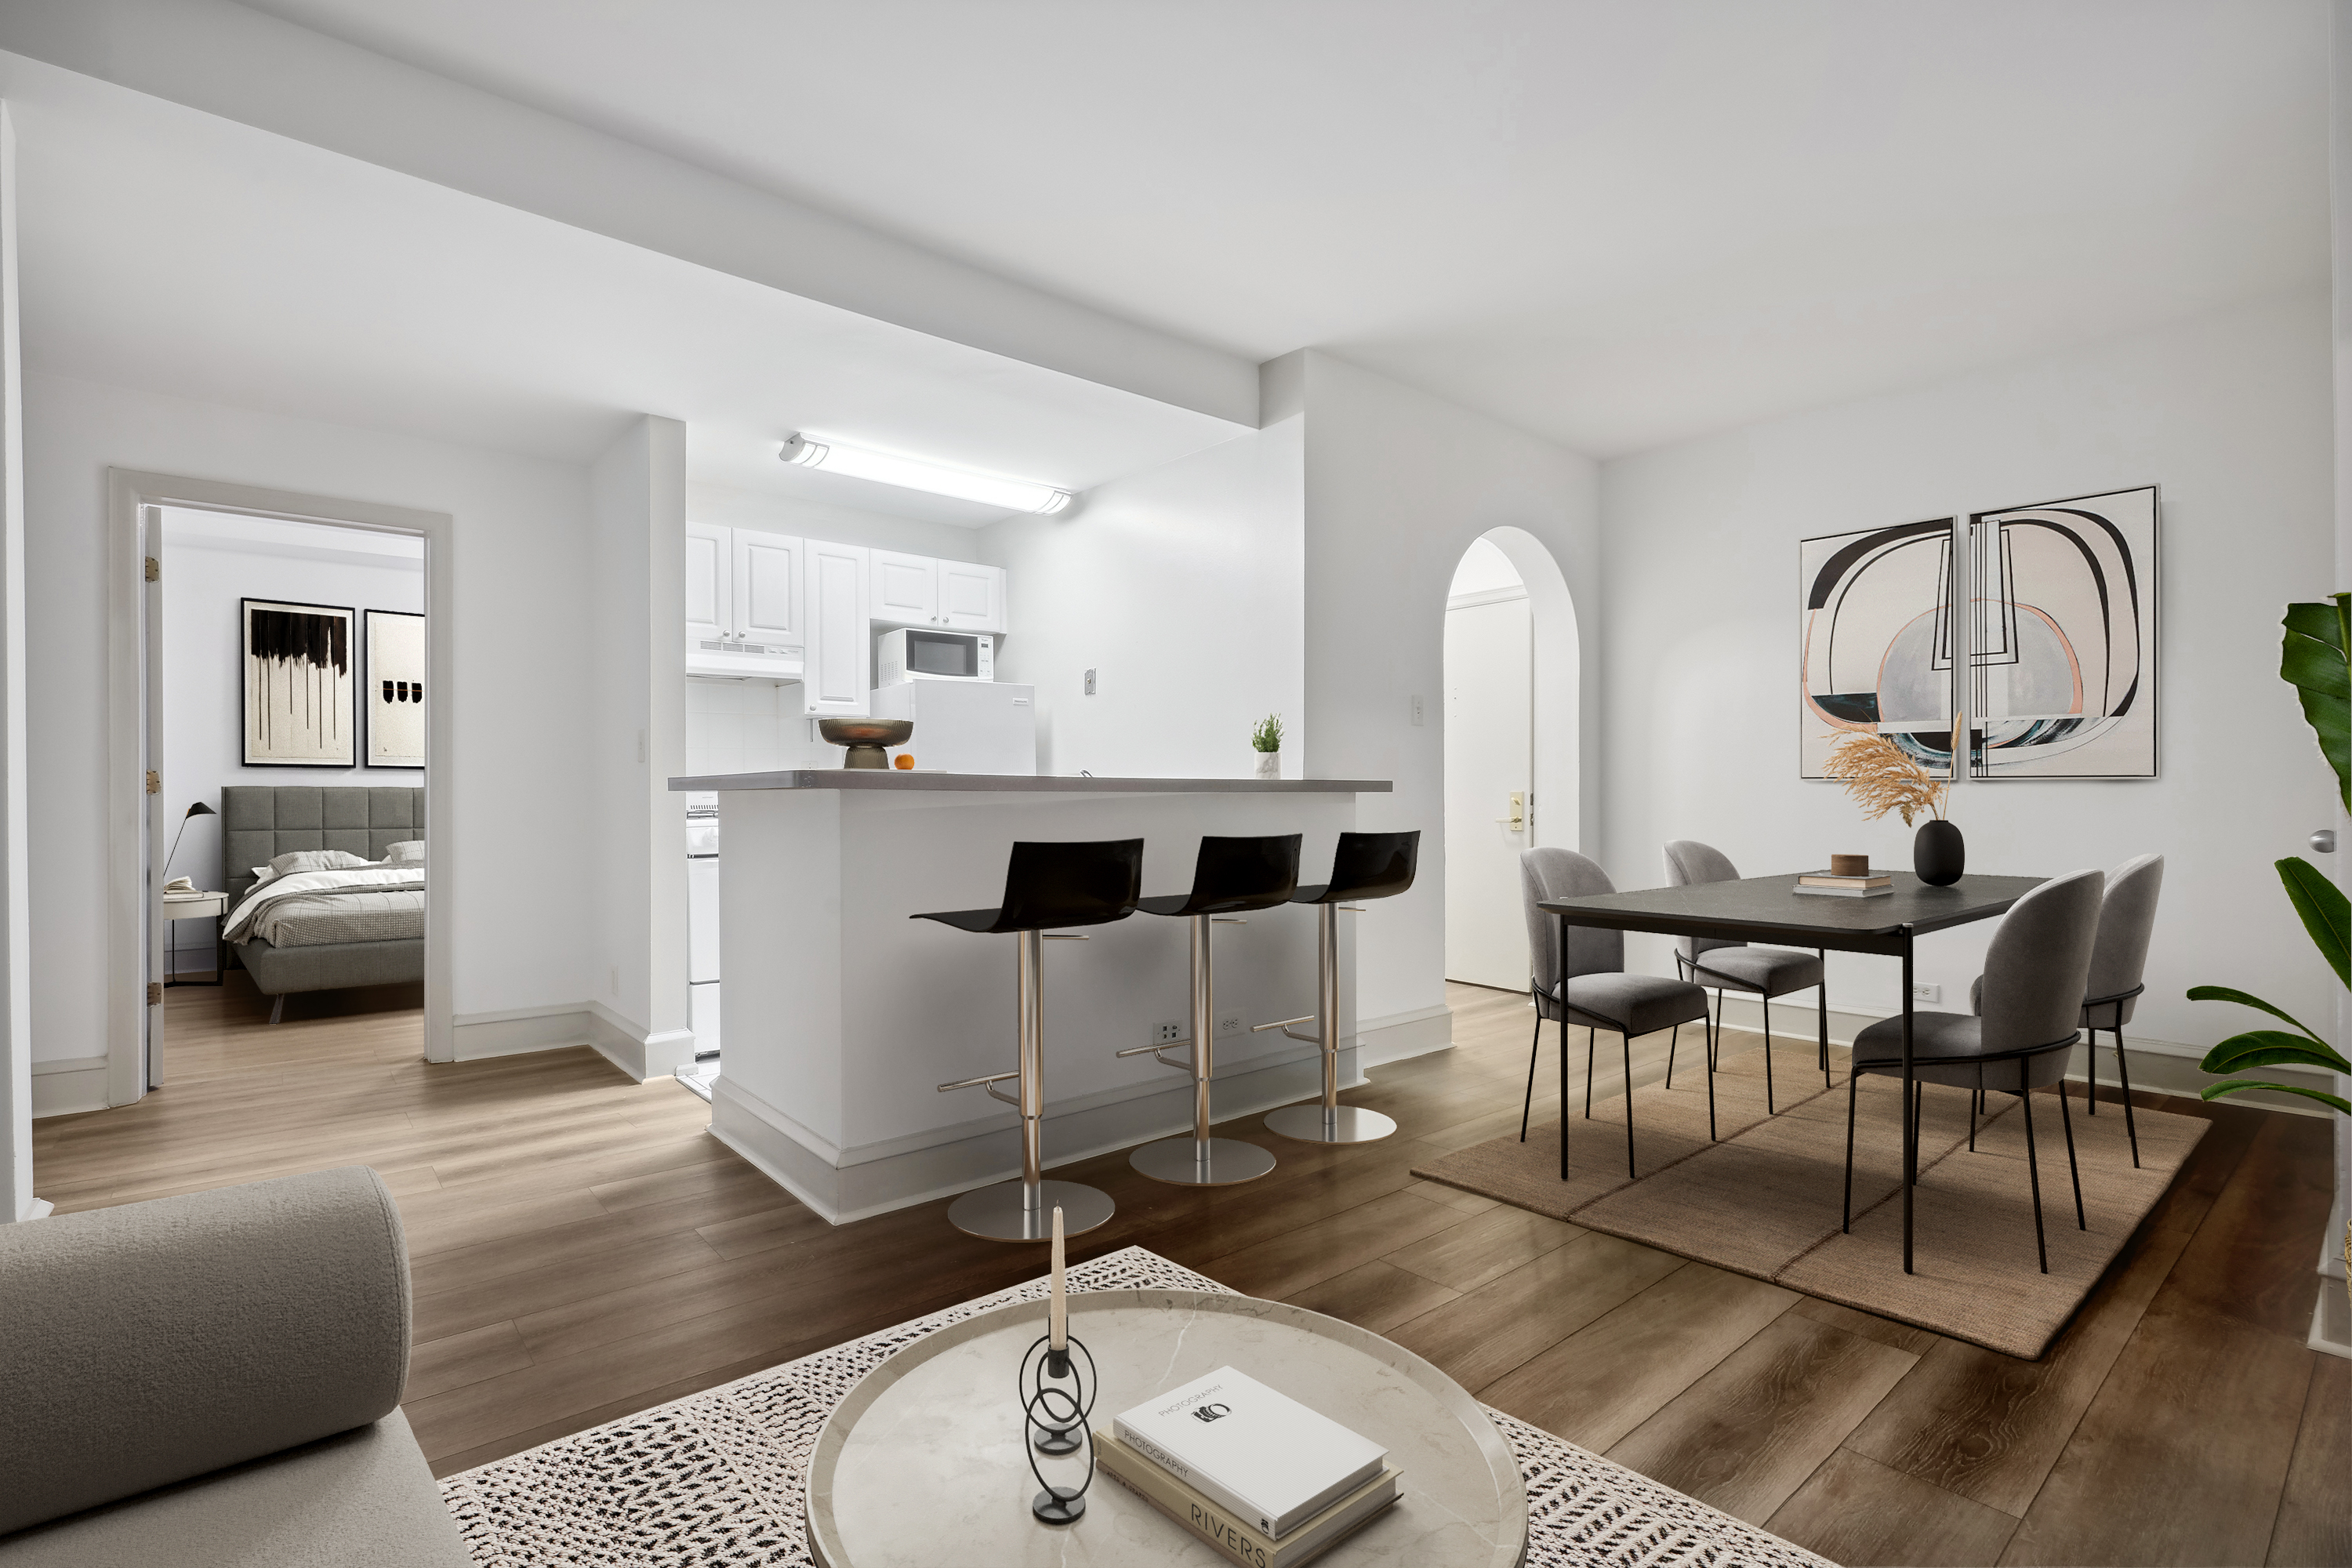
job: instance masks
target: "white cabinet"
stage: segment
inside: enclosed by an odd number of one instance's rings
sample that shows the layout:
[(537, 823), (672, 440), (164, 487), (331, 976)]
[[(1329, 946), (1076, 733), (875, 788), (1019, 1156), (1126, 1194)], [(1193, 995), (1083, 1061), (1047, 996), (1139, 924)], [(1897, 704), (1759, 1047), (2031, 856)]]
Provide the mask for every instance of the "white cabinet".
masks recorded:
[(745, 529), (731, 530), (733, 635), (754, 643), (797, 644), (803, 642), (803, 540)]
[(730, 531), (722, 527), (688, 523), (686, 530), (685, 589), (686, 632), (689, 655), (696, 651), (697, 642), (719, 639), (728, 627), (726, 617), (731, 613), (731, 585)]
[(938, 624), (940, 562), (929, 557), (877, 549), (870, 552), (871, 617), (877, 621), (927, 625)]
[(869, 632), (869, 552), (866, 548), (803, 541), (804, 592), (803, 609), (806, 658), (803, 680), (803, 711), (812, 716), (862, 715), (867, 710), (872, 647)]
[(939, 625), (960, 630), (1002, 632), (1006, 629), (1005, 572), (1000, 567), (943, 560), (936, 562)]

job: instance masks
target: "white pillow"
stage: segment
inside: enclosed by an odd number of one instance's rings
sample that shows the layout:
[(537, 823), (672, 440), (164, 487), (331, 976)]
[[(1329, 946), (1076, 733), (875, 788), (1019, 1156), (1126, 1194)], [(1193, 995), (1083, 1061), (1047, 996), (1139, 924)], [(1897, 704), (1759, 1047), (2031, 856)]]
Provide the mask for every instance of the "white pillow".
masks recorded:
[(271, 871), (280, 877), (316, 871), (362, 868), (373, 864), (362, 857), (341, 850), (290, 851), (274, 858), (269, 864)]
[(396, 867), (423, 866), (425, 862), (425, 843), (420, 839), (396, 842), (387, 847), (383, 861), (376, 863), (386, 868)]

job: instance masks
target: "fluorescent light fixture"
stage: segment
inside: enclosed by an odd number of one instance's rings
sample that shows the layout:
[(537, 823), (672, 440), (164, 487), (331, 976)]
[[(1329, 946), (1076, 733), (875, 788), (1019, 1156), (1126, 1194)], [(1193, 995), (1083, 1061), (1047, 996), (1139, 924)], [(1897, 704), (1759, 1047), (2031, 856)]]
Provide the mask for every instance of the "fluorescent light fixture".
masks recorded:
[(1052, 514), (1066, 509), (1074, 500), (1070, 493), (1042, 483), (971, 473), (917, 459), (815, 439), (798, 433), (784, 441), (779, 455), (785, 463), (1028, 513)]

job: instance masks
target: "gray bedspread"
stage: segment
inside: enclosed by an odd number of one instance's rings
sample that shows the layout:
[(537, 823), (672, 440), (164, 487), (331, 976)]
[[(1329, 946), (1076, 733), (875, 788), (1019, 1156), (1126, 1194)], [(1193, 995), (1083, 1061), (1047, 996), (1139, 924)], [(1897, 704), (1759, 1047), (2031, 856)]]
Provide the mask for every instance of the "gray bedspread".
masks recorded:
[(270, 905), (256, 917), (251, 931), (278, 949), (333, 943), (422, 938), (425, 931), (425, 892), (404, 890), (356, 891), (292, 897)]

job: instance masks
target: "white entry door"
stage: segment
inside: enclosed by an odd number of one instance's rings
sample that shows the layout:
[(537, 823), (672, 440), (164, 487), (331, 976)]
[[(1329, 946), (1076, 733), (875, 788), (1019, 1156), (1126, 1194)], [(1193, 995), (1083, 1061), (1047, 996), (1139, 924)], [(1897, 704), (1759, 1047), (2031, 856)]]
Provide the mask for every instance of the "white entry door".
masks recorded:
[(1444, 634), (1445, 974), (1451, 980), (1524, 992), (1530, 975), (1518, 858), (1531, 844), (1531, 639), (1528, 601), (1524, 596), (1447, 610)]

